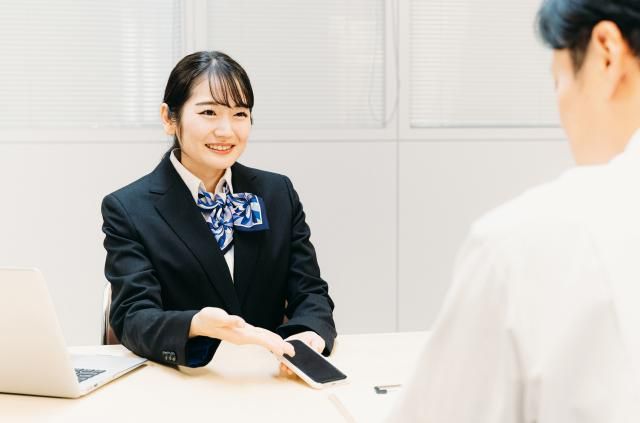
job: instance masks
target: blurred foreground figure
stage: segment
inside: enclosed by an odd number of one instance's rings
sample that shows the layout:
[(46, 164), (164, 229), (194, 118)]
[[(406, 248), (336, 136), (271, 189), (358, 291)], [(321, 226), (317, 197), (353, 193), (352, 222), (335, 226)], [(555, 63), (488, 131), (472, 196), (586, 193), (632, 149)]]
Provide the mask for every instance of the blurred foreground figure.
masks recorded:
[(617, 423), (640, 422), (640, 123), (640, 0), (548, 0), (542, 4), (536, 25), (543, 41), (553, 49), (553, 71), (560, 114), (577, 166), (550, 183), (530, 190), (482, 217), (473, 226), (457, 261), (452, 287), (413, 376), (388, 421), (397, 422), (469, 423), (500, 422)]

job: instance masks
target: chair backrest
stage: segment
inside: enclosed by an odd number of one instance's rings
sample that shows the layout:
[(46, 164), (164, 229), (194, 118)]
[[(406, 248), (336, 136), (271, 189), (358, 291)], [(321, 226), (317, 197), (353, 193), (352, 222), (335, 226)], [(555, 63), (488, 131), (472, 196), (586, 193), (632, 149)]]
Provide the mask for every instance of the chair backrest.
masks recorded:
[(110, 345), (121, 344), (114, 332), (110, 325), (109, 318), (111, 303), (112, 296), (111, 287), (110, 283), (106, 282), (103, 292), (103, 302), (102, 325), (102, 332), (101, 341), (103, 345)]

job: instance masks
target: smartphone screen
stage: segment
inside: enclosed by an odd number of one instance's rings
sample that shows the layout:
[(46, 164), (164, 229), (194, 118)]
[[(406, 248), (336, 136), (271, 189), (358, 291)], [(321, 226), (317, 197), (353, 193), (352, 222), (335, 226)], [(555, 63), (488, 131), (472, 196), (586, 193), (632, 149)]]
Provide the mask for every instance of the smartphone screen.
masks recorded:
[(311, 379), (315, 382), (321, 384), (346, 379), (347, 376), (335, 367), (320, 355), (314, 351), (302, 341), (296, 340), (289, 341), (293, 345), (296, 355), (292, 357), (286, 354), (284, 356), (288, 361), (306, 374)]

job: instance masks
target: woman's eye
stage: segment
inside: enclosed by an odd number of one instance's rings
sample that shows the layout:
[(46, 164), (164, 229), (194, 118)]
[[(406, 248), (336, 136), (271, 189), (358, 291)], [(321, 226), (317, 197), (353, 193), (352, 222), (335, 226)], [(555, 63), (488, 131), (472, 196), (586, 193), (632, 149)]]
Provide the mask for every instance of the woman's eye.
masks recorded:
[(215, 112), (212, 110), (205, 110), (200, 113), (202, 115), (211, 116), (215, 115)]
[(246, 112), (239, 112), (238, 114), (237, 112), (235, 116), (242, 117), (246, 117), (248, 116)]

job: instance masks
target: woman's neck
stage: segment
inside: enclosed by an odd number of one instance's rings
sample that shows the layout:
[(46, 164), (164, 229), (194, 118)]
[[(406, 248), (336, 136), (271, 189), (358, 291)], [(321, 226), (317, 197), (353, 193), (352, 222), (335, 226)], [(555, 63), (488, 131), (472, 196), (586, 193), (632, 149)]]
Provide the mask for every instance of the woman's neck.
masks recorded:
[(214, 169), (203, 165), (191, 159), (188, 155), (182, 154), (178, 154), (178, 158), (182, 165), (194, 175), (201, 180), (204, 185), (206, 190), (213, 193), (218, 183), (224, 174), (226, 169)]

